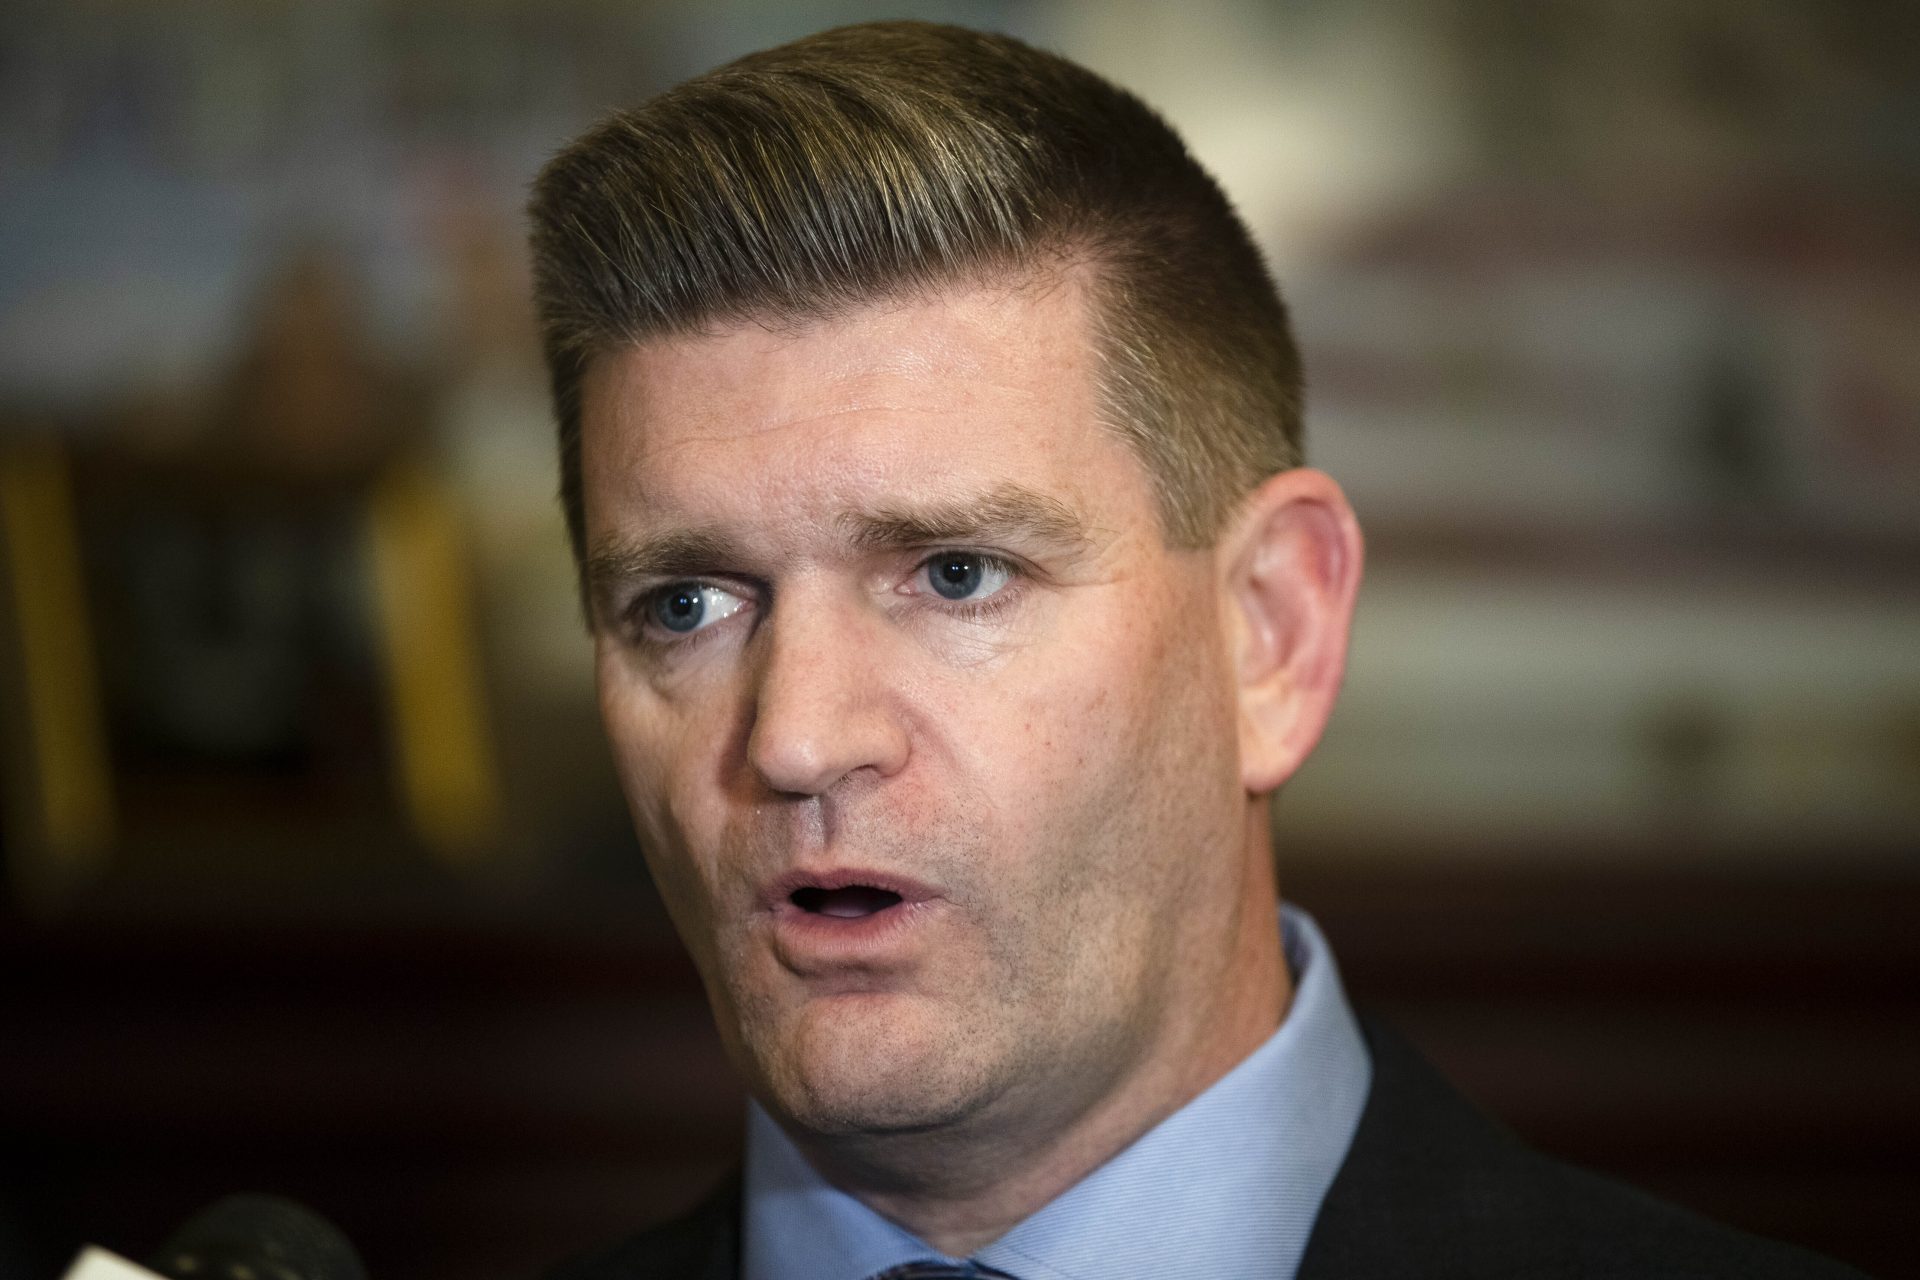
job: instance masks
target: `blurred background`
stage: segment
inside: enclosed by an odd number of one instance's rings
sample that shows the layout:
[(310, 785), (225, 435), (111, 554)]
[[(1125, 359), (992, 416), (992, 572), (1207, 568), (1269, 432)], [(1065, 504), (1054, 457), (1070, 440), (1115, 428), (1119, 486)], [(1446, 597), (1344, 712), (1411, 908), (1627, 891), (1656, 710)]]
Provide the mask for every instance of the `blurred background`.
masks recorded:
[(205, 1200), (255, 1187), (302, 1197), (342, 1224), (378, 1276), (508, 1280), (692, 1202), (737, 1148), (740, 1098), (642, 866), (596, 727), (528, 308), (521, 203), (542, 159), (599, 115), (739, 53), (847, 20), (916, 15), (1002, 29), (1081, 59), (1159, 105), (1222, 179), (1267, 249), (1294, 307), (1309, 366), (1311, 452), (1354, 496), (1372, 551), (1346, 696), (1324, 746), (1277, 806), (1283, 889), (1327, 926), (1357, 1000), (1394, 1018), (1474, 1097), (1536, 1143), (1757, 1231), (1810, 1244), (1885, 1276), (1920, 1275), (1903, 1222), (1920, 1195), (1920, 396), (1920, 9), (1887, 0), (1186, 0), (1001, 0), (880, 7), (851, 0), (12, 0), (0, 28), (0, 1275), (53, 1276), (84, 1239), (140, 1257)]

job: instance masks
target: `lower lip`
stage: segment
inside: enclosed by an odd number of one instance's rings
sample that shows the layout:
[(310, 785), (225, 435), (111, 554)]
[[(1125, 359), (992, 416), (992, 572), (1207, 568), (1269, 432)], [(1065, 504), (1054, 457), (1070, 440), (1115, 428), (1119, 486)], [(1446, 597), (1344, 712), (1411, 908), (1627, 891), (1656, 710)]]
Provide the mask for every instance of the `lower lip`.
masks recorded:
[(773, 913), (774, 934), (788, 958), (804, 965), (874, 962), (909, 944), (939, 912), (939, 900), (914, 902), (903, 902), (863, 916), (836, 916), (806, 911), (790, 903), (781, 903)]

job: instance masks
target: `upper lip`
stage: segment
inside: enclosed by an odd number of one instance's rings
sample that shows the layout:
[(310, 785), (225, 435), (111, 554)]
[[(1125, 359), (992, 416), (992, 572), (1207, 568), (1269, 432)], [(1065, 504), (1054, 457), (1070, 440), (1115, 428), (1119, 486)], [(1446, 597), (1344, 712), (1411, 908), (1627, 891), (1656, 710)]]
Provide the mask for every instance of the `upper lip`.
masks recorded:
[(770, 882), (764, 904), (771, 909), (789, 903), (792, 893), (807, 888), (834, 890), (858, 885), (898, 894), (902, 904), (920, 903), (940, 897), (940, 893), (928, 885), (894, 873), (856, 867), (836, 867), (819, 869), (791, 871)]

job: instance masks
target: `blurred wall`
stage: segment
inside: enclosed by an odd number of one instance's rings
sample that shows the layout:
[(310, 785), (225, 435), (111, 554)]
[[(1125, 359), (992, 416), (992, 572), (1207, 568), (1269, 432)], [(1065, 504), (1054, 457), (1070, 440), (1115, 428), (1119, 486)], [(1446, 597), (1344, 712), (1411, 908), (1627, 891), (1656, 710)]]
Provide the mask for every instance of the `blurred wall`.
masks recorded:
[[(1289, 288), (1309, 358), (1313, 454), (1350, 488), (1374, 541), (1348, 701), (1324, 750), (1284, 805), (1293, 833), (1412, 856), (1572, 837), (1593, 855), (1780, 856), (1839, 837), (1861, 858), (1902, 857), (1920, 820), (1920, 678), (1910, 657), (1920, 486), (1914, 95), (1901, 52), (1913, 22), (1885, 5), (1691, 3), (1661, 7), (1429, 1), (1277, 6), (1214, 0), (1176, 10), (1149, 3), (931, 6), (926, 13), (1010, 29), (1089, 61), (1163, 106), (1236, 196)], [(542, 386), (527, 315), (518, 205), (543, 155), (597, 114), (744, 49), (866, 13), (860, 5), (164, 4), (14, 5), (0, 22), (0, 160), (10, 172), (0, 226), (0, 412), (13, 438), (50, 435), (86, 458), (179, 458), (253, 439), (262, 466), (314, 470), (315, 440), (367, 467), (414, 457), (447, 492), (474, 587), (494, 824), (479, 836), (494, 864), (550, 869), (570, 818), (612, 801), (582, 709), (586, 676), (557, 535)]]

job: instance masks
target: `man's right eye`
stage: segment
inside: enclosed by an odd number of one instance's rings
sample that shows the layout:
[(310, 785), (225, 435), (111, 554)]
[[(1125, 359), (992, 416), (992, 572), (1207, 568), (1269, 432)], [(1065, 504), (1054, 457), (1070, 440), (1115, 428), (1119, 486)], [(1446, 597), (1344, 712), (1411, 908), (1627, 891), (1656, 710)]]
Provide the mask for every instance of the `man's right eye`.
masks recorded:
[(745, 599), (719, 587), (695, 582), (682, 582), (668, 585), (650, 594), (643, 604), (644, 623), (676, 636), (694, 633), (735, 614), (748, 603)]

